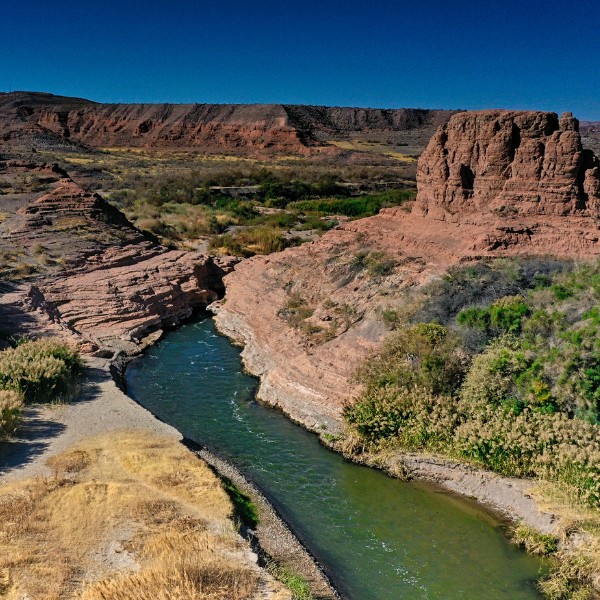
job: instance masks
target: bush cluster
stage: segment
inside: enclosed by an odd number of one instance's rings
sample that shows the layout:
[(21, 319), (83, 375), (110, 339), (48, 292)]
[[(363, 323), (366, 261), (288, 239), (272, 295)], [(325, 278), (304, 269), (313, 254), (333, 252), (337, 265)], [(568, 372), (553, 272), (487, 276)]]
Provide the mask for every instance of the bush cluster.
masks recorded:
[[(358, 375), (366, 388), (357, 403), (344, 409), (345, 418), (367, 445), (396, 444), (408, 449), (432, 451), (468, 460), (496, 472), (512, 476), (538, 477), (564, 483), (574, 498), (591, 506), (600, 506), (600, 314), (597, 305), (600, 295), (600, 266), (551, 267), (539, 273), (529, 271), (529, 279), (519, 281), (520, 293), (507, 286), (511, 293), (499, 298), (476, 280), (479, 273), (491, 286), (511, 279), (497, 267), (471, 268), (469, 273), (452, 273), (454, 281), (468, 282), (469, 290), (481, 289), (488, 302), (459, 303), (452, 298), (454, 317), (443, 324), (432, 322), (414, 324), (393, 322), (398, 329), (387, 338), (380, 353), (369, 360)], [(416, 312), (424, 314), (432, 310), (427, 304), (442, 305), (438, 285)], [(465, 342), (473, 331), (483, 332), (484, 346), (474, 348)], [(511, 262), (513, 272), (522, 273), (526, 269)]]
[(0, 352), (0, 390), (11, 390), (22, 396), (25, 402), (45, 402), (54, 400), (69, 393), (75, 378), (80, 372), (82, 365), (79, 354), (67, 345), (50, 340), (39, 340), (35, 341), (25, 341), (12, 348)]
[(350, 217), (362, 217), (376, 215), (382, 208), (387, 207), (400, 205), (414, 198), (414, 190), (391, 190), (383, 193), (347, 198), (332, 198), (305, 200), (289, 204), (289, 208), (300, 211), (309, 212), (317, 212), (332, 215), (344, 215)]
[(18, 424), (23, 403), (23, 399), (22, 395), (12, 390), (0, 390), (0, 440), (7, 438), (15, 432)]

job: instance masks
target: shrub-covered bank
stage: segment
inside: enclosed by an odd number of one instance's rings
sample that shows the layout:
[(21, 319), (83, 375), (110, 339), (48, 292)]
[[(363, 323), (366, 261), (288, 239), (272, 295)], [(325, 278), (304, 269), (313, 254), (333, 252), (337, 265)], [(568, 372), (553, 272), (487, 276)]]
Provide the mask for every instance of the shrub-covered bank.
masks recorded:
[(0, 440), (13, 435), (18, 425), (21, 411), (25, 403), (58, 401), (68, 396), (82, 368), (82, 362), (77, 351), (62, 343), (51, 340), (40, 340), (34, 341), (22, 340), (14, 347), (0, 352)]
[[(393, 330), (378, 355), (371, 358), (359, 374), (365, 390), (357, 402), (344, 410), (345, 418), (357, 437), (359, 447), (375, 450), (392, 447), (429, 452), (465, 460), (503, 475), (533, 477), (560, 484), (569, 502), (597, 511), (600, 504), (600, 324), (597, 305), (600, 298), (600, 265), (577, 266), (545, 261), (499, 261), (456, 270), (409, 298), (403, 306), (392, 307), (382, 316)], [(562, 585), (556, 585), (556, 577), (543, 584), (549, 598), (592, 598), (591, 574), (600, 570), (600, 560), (597, 565), (574, 570), (568, 577), (561, 570)]]

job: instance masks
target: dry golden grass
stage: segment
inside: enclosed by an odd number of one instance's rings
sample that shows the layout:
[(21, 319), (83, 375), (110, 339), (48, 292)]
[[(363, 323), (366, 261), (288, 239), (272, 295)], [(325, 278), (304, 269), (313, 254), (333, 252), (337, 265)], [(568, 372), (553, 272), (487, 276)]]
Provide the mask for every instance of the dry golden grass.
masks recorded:
[(9, 600), (25, 598), (51, 600), (78, 598), (85, 600), (168, 600), (239, 600), (253, 596), (259, 575), (248, 557), (248, 550), (237, 534), (231, 520), (232, 506), (218, 479), (207, 466), (174, 440), (138, 431), (114, 433), (88, 440), (48, 461), (54, 476), (9, 484), (0, 489), (0, 597)]
[(554, 600), (570, 599), (577, 600), (590, 600), (600, 597), (600, 510), (574, 502), (566, 489), (555, 483), (540, 482), (534, 491), (533, 495), (541, 509), (554, 514), (558, 517), (558, 537), (561, 544), (556, 555), (557, 561), (546, 580), (541, 583), (542, 590), (547, 598)]
[(327, 143), (335, 146), (341, 149), (346, 150), (362, 152), (370, 152), (387, 156), (406, 163), (414, 163), (418, 161), (414, 156), (403, 153), (397, 151), (394, 146), (383, 143), (376, 143), (358, 139), (346, 140), (348, 141), (329, 140)]

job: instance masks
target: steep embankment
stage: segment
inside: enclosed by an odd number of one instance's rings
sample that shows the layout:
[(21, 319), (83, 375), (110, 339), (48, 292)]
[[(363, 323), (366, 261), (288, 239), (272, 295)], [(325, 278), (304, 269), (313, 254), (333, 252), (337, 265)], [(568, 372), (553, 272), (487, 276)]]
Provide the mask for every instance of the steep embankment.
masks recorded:
[(369, 109), (259, 104), (102, 104), (81, 99), (26, 92), (0, 94), (0, 116), (1, 144), (7, 149), (29, 146), (47, 147), (82, 144), (92, 147), (144, 147), (197, 149), (206, 152), (216, 152), (276, 154), (286, 153), (301, 154), (336, 154), (340, 150), (327, 142), (358, 139), (362, 143), (402, 146), (401, 151), (420, 152), (437, 126), (449, 118), (453, 111), (410, 109)]
[(5, 331), (13, 335), (38, 334), (44, 331), (53, 332), (87, 344), (83, 348), (90, 352), (137, 352), (143, 345), (143, 338), (150, 333), (155, 334), (164, 326), (171, 326), (190, 315), (194, 309), (214, 301), (222, 288), (221, 276), (231, 266), (226, 263), (219, 265), (209, 257), (198, 253), (169, 250), (159, 245), (155, 239), (137, 229), (117, 210), (97, 195), (82, 188), (55, 166), (14, 162), (0, 163), (0, 172), (4, 179), (17, 176), (33, 178), (45, 190), (2, 198), (5, 218), (0, 225), (0, 249), (3, 258), (2, 271), (13, 282), (4, 284), (0, 299), (0, 317)]

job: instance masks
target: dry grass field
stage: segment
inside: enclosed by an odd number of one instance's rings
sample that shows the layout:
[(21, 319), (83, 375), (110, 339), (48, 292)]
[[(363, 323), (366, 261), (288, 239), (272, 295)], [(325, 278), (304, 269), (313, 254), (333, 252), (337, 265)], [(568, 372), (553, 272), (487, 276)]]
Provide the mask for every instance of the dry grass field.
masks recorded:
[[(156, 600), (238, 600), (257, 597), (283, 600), (291, 595), (257, 567), (247, 544), (238, 535), (232, 518), (233, 507), (219, 480), (205, 464), (177, 442), (145, 432), (123, 431), (87, 440), (48, 461), (55, 474), (51, 477), (19, 481), (0, 488), (0, 597), (7, 599)], [(262, 595), (266, 585), (268, 595)]]

